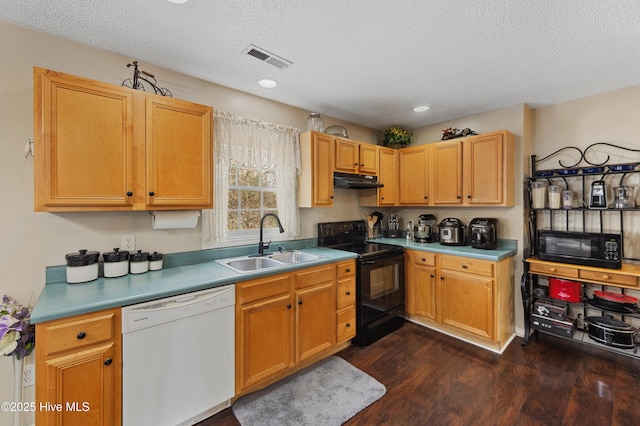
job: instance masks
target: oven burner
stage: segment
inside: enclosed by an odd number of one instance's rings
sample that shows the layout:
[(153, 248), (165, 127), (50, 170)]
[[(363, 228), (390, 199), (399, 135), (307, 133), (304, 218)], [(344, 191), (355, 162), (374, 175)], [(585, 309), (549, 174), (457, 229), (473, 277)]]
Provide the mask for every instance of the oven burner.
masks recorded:
[(366, 225), (364, 221), (327, 222), (318, 224), (318, 246), (353, 252), (358, 254), (356, 280), (356, 336), (352, 342), (362, 346), (368, 345), (401, 327), (404, 323), (405, 303), (404, 260), (404, 249), (399, 246), (366, 241)]

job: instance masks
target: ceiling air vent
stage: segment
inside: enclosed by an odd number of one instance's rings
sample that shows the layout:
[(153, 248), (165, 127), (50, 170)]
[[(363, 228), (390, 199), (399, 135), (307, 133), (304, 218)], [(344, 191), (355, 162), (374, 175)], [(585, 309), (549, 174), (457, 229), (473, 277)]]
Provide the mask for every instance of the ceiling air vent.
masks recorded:
[(281, 69), (285, 69), (294, 63), (271, 53), (265, 50), (254, 45), (250, 45), (250, 46), (242, 52), (245, 53), (255, 58)]

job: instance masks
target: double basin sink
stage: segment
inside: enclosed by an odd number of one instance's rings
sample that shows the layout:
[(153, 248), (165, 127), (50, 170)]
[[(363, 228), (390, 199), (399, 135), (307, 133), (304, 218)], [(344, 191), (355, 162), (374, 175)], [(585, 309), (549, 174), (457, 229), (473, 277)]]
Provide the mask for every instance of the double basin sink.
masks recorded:
[(238, 273), (246, 273), (273, 268), (286, 265), (290, 265), (304, 263), (319, 259), (323, 257), (303, 251), (295, 250), (290, 250), (262, 256), (247, 256), (216, 260), (216, 262)]

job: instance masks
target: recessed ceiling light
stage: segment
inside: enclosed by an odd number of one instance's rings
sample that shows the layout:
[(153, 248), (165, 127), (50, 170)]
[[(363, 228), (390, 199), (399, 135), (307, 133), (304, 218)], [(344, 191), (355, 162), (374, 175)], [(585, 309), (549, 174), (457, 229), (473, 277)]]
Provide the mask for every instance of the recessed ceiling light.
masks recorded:
[(169, 2), (177, 4), (183, 4), (187, 2), (189, 0), (168, 0)]
[(266, 79), (262, 79), (258, 80), (258, 83), (261, 87), (266, 88), (273, 88), (277, 86), (277, 82), (274, 80), (264, 78)]
[(412, 111), (417, 112), (424, 112), (430, 109), (430, 107), (428, 106), (418, 106), (412, 109), (414, 110)]

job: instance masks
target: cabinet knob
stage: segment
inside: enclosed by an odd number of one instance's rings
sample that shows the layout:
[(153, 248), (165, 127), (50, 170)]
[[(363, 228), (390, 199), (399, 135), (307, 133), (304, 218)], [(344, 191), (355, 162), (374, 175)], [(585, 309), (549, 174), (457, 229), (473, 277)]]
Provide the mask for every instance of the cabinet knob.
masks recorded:
[(85, 338), (86, 337), (86, 333), (83, 331), (82, 331), (77, 334), (77, 339), (79, 339), (80, 340)]
[(464, 269), (468, 269), (468, 266), (464, 264), (463, 264), (460, 266)]
[(348, 268), (344, 271), (346, 271), (346, 273), (350, 273), (350, 268)]
[(362, 167), (365, 167), (365, 164), (363, 163), (359, 165)]
[(147, 194), (150, 196), (155, 196), (155, 192), (151, 191)]
[(421, 258), (421, 260), (422, 262), (426, 262), (426, 258), (422, 257), (424, 258)]
[(348, 290), (345, 294), (348, 296), (352, 295), (351, 294), (350, 290), (349, 292)]
[(430, 277), (433, 278), (436, 276), (432, 274), (431, 275), (430, 273)]
[(550, 269), (551, 272), (556, 272), (556, 268), (552, 267)]
[(602, 279), (603, 279), (607, 280), (611, 278), (609, 275), (604, 274), (602, 275)]
[(303, 303), (304, 302), (300, 299), (298, 302), (299, 305), (302, 305)]
[(350, 323), (346, 323), (346, 327), (348, 328), (352, 325)]
[(125, 194), (130, 197), (133, 196), (133, 192), (129, 191)]
[(112, 362), (113, 362), (111, 358), (107, 358), (104, 362), (104, 365), (108, 366), (112, 364)]
[(291, 304), (287, 304), (287, 309), (291, 309), (292, 305)]
[(445, 278), (441, 276), (440, 279), (440, 280), (444, 280)]
[(424, 196), (425, 201), (427, 198), (428, 200), (428, 196)]
[(471, 195), (467, 195), (467, 198), (470, 199), (472, 198)]
[(354, 166), (358, 166), (358, 165), (357, 161), (355, 164), (354, 162)]
[(458, 195), (457, 198), (457, 199), (461, 199), (462, 197)]
[(333, 199), (334, 197), (334, 195), (331, 195), (330, 198)]

